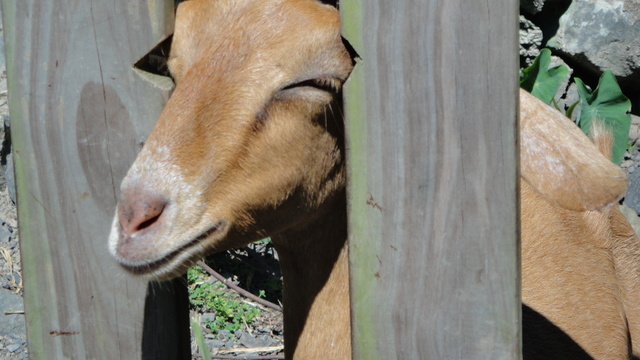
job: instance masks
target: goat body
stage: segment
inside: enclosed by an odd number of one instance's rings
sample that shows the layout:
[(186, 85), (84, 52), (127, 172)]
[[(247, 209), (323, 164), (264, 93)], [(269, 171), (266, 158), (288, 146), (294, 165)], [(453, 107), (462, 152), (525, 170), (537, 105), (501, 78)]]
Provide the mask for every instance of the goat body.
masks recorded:
[[(285, 353), (288, 359), (349, 359), (351, 355), (343, 126), (340, 105), (340, 87), (353, 69), (353, 60), (341, 39), (338, 9), (314, 0), (191, 0), (179, 4), (169, 66), (177, 86), (139, 156), (124, 179), (109, 241), (110, 252), (127, 271), (154, 279), (167, 279), (181, 274), (198, 259), (210, 253), (237, 247), (270, 235), (280, 256), (284, 282)], [(613, 204), (627, 188), (624, 176), (570, 121), (522, 92), (522, 277), (523, 299), (528, 308), (550, 322), (577, 345), (575, 350), (597, 359), (621, 359), (629, 356), (631, 343), (638, 344), (640, 311), (632, 296), (639, 294), (638, 240)], [(541, 334), (538, 324), (525, 321), (525, 350), (531, 358), (547, 358), (532, 350), (558, 339)]]
[(527, 93), (521, 90), (521, 243), (524, 359), (628, 359), (631, 354), (631, 344), (640, 344), (640, 309), (634, 296), (640, 289), (640, 242), (616, 203), (623, 196), (626, 189), (626, 178), (622, 170), (608, 160), (611, 149), (611, 136), (605, 131), (596, 128), (591, 132), (597, 147), (566, 117)]

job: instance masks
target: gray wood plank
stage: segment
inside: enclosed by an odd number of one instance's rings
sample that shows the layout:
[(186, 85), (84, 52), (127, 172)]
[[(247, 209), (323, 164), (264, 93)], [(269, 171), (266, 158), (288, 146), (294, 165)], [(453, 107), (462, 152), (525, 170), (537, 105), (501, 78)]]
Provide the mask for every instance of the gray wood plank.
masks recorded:
[[(143, 323), (177, 325), (172, 313), (168, 319), (144, 319), (147, 282), (134, 279), (124, 273), (107, 252), (107, 241), (120, 182), (160, 112), (170, 90), (153, 87), (133, 71), (132, 64), (172, 31), (174, 3), (166, 1), (145, 1), (105, 0), (79, 1), (1, 0), (5, 31), (12, 138), (14, 148), (29, 351), (32, 359), (134, 359), (143, 357)], [(171, 298), (184, 291), (166, 284), (167, 295), (153, 296), (147, 302), (165, 304), (164, 312), (170, 312), (175, 303)], [(174, 360), (182, 350), (176, 350), (177, 339), (155, 344)], [(145, 335), (146, 340), (167, 337), (153, 332)], [(147, 313), (157, 316), (164, 311), (152, 307)], [(172, 331), (170, 326), (158, 331)]]
[(353, 319), (354, 359), (520, 359), (520, 329), (517, 158), (517, 1), (408, 0), (402, 1), (357, 0), (341, 2), (344, 34), (362, 57), (345, 88), (349, 168), (350, 250)]

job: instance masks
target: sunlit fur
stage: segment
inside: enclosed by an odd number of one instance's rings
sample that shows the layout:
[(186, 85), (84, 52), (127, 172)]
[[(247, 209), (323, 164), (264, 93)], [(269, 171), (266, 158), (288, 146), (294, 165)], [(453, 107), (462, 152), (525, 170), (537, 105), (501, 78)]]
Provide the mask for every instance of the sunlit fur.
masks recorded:
[(190, 0), (179, 5), (169, 62), (169, 67), (177, 86), (148, 140), (121, 186), (122, 197), (117, 209), (109, 242), (111, 252), (124, 267), (134, 273), (156, 279), (166, 279), (179, 275), (203, 255), (240, 246), (270, 235), (280, 256), (284, 280), (285, 351), (288, 359), (345, 359), (350, 357), (350, 326), (346, 237), (344, 135), (339, 90), (353, 68), (353, 60), (341, 39), (338, 12), (335, 7), (313, 0)]
[(534, 318), (524, 315), (525, 359), (629, 359), (633, 351), (637, 357), (640, 332), (640, 310), (638, 299), (640, 288), (640, 241), (616, 204), (626, 189), (626, 180), (623, 171), (609, 161), (612, 143), (610, 133), (601, 127), (596, 127), (590, 132), (597, 147), (572, 123), (563, 115), (524, 92), (521, 97), (522, 174), (521, 195), (522, 297), (523, 303), (562, 331), (568, 338), (554, 335), (550, 328)]

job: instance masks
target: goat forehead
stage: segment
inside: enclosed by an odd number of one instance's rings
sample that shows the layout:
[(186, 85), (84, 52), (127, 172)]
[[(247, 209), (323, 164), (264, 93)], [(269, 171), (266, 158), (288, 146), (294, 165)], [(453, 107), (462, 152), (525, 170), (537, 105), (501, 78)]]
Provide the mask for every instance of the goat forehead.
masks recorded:
[(178, 11), (174, 41), (176, 48), (173, 55), (190, 58), (192, 62), (206, 48), (208, 56), (232, 56), (236, 59), (262, 53), (268, 54), (270, 59), (276, 59), (280, 56), (290, 58), (298, 58), (301, 50), (306, 58), (314, 51), (322, 51), (323, 46), (339, 38), (339, 15), (335, 9), (312, 0), (266, 1), (248, 1), (244, 0), (234, 1), (203, 1), (191, 0), (181, 5)]

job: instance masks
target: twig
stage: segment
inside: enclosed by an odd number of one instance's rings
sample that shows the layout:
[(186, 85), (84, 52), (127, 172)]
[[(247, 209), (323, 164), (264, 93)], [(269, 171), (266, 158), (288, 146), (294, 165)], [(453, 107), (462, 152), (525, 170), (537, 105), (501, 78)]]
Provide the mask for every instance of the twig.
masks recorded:
[(4, 313), (4, 315), (17, 315), (26, 313), (23, 311), (25, 310), (19, 310), (11, 311), (5, 310)]
[(258, 297), (234, 284), (207, 265), (202, 261), (198, 261), (197, 264), (211, 275), (217, 279), (230, 288), (234, 290), (244, 296), (256, 302), (265, 306), (273, 309), (277, 311), (282, 311), (281, 307), (268, 301)]
[[(221, 350), (217, 351), (220, 353), (227, 354), (231, 353), (252, 352), (268, 352), (281, 351), (285, 348), (281, 345), (277, 346), (266, 347), (248, 348), (240, 348)], [(269, 355), (272, 356), (278, 356), (276, 355)]]

